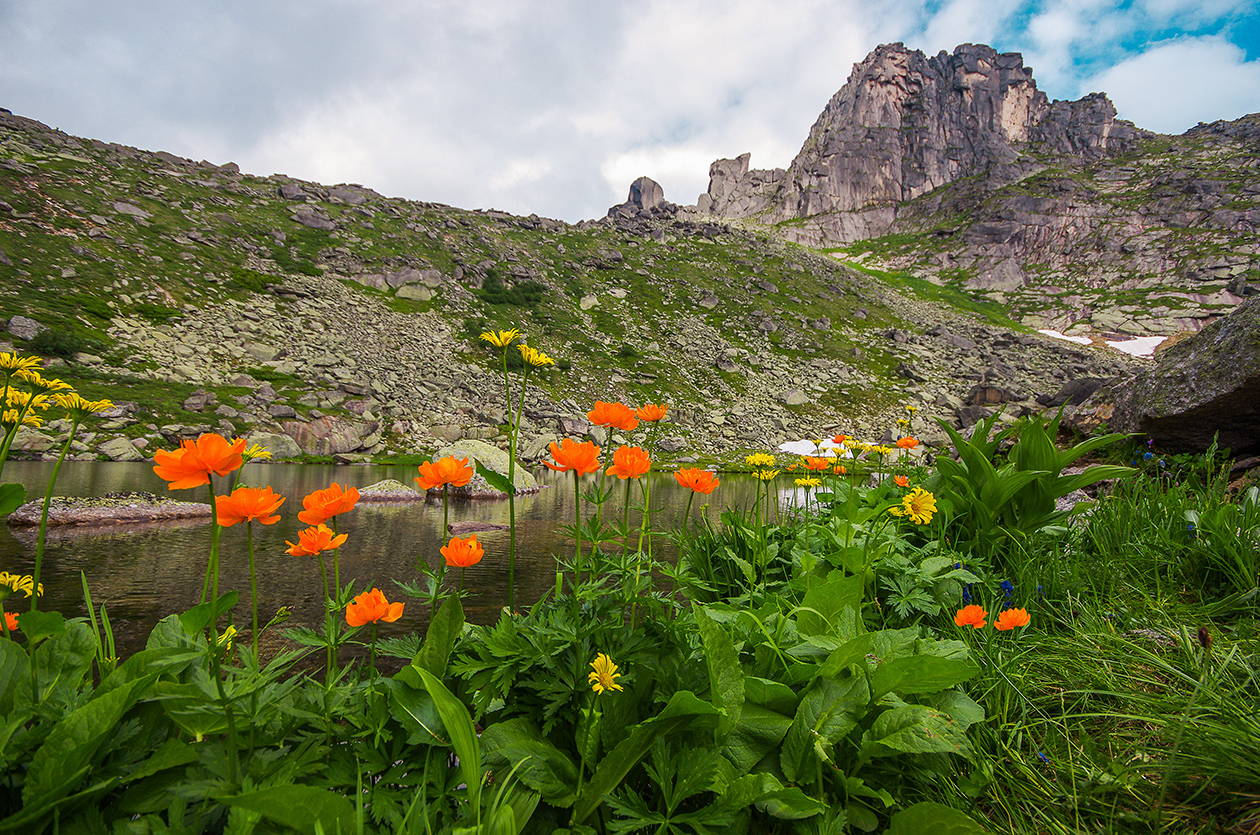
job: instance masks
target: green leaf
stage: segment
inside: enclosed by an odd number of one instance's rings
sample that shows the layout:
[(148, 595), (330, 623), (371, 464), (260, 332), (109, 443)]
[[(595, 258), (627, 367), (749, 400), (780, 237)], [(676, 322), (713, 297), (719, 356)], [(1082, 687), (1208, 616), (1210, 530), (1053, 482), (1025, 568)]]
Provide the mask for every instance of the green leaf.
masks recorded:
[(474, 458), (473, 461), (477, 474), (481, 476), (492, 488), (506, 494), (510, 495), (515, 493), (513, 486), (506, 475), (500, 473), (485, 466), (479, 461)]
[(780, 682), (747, 675), (744, 680), (745, 694), (745, 701), (753, 703), (778, 713), (790, 716), (795, 714), (799, 700), (798, 694), (789, 686)]
[(928, 832), (934, 835), (985, 835), (986, 830), (962, 812), (942, 804), (931, 802), (921, 802), (907, 808), (892, 816), (886, 835), (921, 835)]
[(479, 809), (482, 774), (480, 747), (472, 720), (465, 706), (429, 670), (417, 669), (426, 689), (433, 698), (438, 712), (450, 736), (450, 742), (459, 760), (459, 766), (467, 788), (469, 802), (473, 809)]
[(738, 774), (745, 774), (764, 757), (778, 746), (786, 735), (793, 722), (792, 717), (750, 702), (744, 702), (741, 714), (728, 739), (723, 753), (732, 763)]
[(508, 769), (515, 769), (515, 775), (524, 785), (539, 793), (543, 802), (562, 808), (571, 806), (576, 798), (578, 771), (571, 759), (547, 740), (529, 719), (515, 718), (489, 726), (482, 734), (481, 740), (488, 762), (493, 765), (497, 761), (508, 763)]
[(205, 630), (210, 623), (212, 610), (219, 615), (225, 614), (236, 605), (239, 595), (238, 591), (232, 590), (220, 596), (216, 606), (214, 601), (208, 601), (195, 606), (179, 616), (179, 620), (187, 634), (191, 636), (199, 634)]
[(864, 659), (871, 652), (872, 638), (871, 633), (865, 633), (848, 641), (830, 653), (826, 660), (819, 666), (817, 675), (821, 677), (835, 677), (841, 674), (850, 666)]
[(19, 613), (19, 628), (26, 637), (29, 644), (37, 644), (42, 641), (60, 634), (66, 630), (66, 620), (59, 612), (51, 611), (35, 611)]
[(15, 483), (0, 484), (0, 516), (7, 516), (17, 509), (26, 500), (26, 491), (23, 485)]
[(284, 785), (271, 787), (243, 795), (219, 798), (224, 804), (254, 812), (292, 829), (305, 833), (315, 833), (317, 825), (325, 833), (348, 833), (356, 831), (356, 815), (354, 806), (344, 797), (327, 789), (303, 785)]
[(424, 689), (416, 667), (406, 667), (394, 678), (383, 681), (390, 693), (389, 712), (408, 732), (407, 744), (444, 745), (448, 742), (448, 734), (439, 714), (433, 697)]
[(876, 700), (895, 690), (902, 694), (934, 693), (968, 680), (979, 672), (979, 668), (971, 661), (924, 654), (896, 658), (880, 665), (871, 675), (872, 700)]
[(705, 660), (709, 675), (711, 701), (724, 713), (715, 732), (715, 743), (722, 746), (739, 720), (745, 697), (743, 672), (731, 638), (726, 629), (710, 618), (703, 606), (695, 609), (695, 618), (705, 652)]
[(783, 742), (780, 758), (780, 766), (788, 782), (795, 782), (808, 772), (809, 764), (815, 757), (830, 761), (829, 749), (841, 737), (849, 733), (867, 712), (870, 701), (870, 692), (865, 676), (859, 675), (845, 679), (827, 678), (815, 678), (804, 693), (791, 726)]
[(427, 630), (424, 644), (411, 662), (412, 667), (426, 670), (439, 678), (445, 675), (447, 663), (451, 652), (462, 630), (465, 620), (462, 604), (458, 596), (452, 596), (443, 602), (431, 621)]
[(573, 821), (582, 823), (601, 803), (603, 795), (611, 794), (629, 772), (650, 749), (655, 739), (710, 724), (715, 725), (721, 713), (709, 703), (699, 699), (688, 691), (676, 691), (659, 714), (631, 728), (628, 736), (603, 758), (591, 779), (584, 787), (575, 804)]
[[(38, 683), (38, 702), (53, 700), (68, 705), (80, 702), (79, 691), (85, 678), (89, 673), (96, 654), (96, 638), (88, 625), (80, 620), (62, 621), (60, 631), (34, 651), (35, 676)], [(15, 693), (15, 703), (28, 704), (31, 698), (30, 688), (19, 688)], [(30, 616), (51, 614), (61, 618), (57, 613), (36, 612), (20, 615), (20, 623), (25, 624)]]
[(860, 621), (857, 617), (864, 591), (862, 575), (847, 575), (842, 571), (832, 571), (823, 582), (811, 586), (806, 592), (796, 616), (798, 630), (801, 635), (835, 635), (842, 640), (848, 640), (860, 632)]
[(29, 660), (23, 648), (13, 641), (0, 638), (0, 716), (7, 716), (12, 710), (16, 689), (24, 685), (29, 686)]
[(922, 705), (903, 705), (882, 713), (863, 737), (861, 752), (863, 759), (900, 753), (954, 753), (970, 757), (971, 751), (963, 726), (944, 713)]

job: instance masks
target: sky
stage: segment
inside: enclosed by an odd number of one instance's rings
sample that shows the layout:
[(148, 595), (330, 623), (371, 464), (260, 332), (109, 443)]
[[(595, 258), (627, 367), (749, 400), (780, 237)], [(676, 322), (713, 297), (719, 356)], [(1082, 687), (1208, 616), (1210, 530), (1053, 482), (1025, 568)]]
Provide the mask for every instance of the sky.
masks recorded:
[(964, 43), (987, 43), (1001, 52), (1020, 52), (1050, 99), (1075, 99), (1096, 90), (1108, 93), (1122, 117), (1159, 133), (1179, 133), (1198, 123), (1260, 112), (1260, 2), (1253, 0), (533, 0), (0, 0), (0, 106), (73, 134), (219, 163), (234, 162), (251, 175), (279, 173), (327, 184), (360, 183), (388, 196), (570, 220), (599, 217), (626, 199), (629, 183), (646, 174), (661, 184), (669, 201), (691, 205), (707, 187), (710, 162), (750, 151), (755, 168), (787, 167), (822, 109), (859, 61), (879, 44), (898, 41), (931, 55)]

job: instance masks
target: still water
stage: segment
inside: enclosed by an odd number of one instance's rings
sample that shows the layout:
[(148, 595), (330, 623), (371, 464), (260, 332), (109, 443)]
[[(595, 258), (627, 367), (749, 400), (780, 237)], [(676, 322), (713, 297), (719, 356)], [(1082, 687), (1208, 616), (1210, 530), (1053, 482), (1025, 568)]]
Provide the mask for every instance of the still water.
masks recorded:
[[(49, 528), (44, 555), (40, 609), (58, 610), (68, 617), (86, 615), (79, 572), (85, 572), (95, 607), (106, 605), (123, 657), (141, 648), (153, 624), (168, 614), (181, 612), (199, 603), (210, 539), (209, 519), (123, 525)], [(390, 477), (411, 486), (415, 467), (269, 464), (255, 461), (246, 467), (243, 483), (270, 487), (288, 499), (280, 509), (281, 521), (271, 526), (253, 525), (262, 622), (283, 605), (293, 610), (289, 625), (318, 626), (322, 621), (322, 588), (317, 558), (288, 556), (285, 541), (297, 542), (302, 496), (333, 483), (360, 488)], [(441, 563), (443, 507), (439, 500), (359, 505), (338, 520), (339, 532), (350, 536), (339, 552), (342, 584), (354, 580), (356, 592), (379, 587), (389, 599), (408, 602), (403, 619), (381, 631), (382, 636), (425, 630), (429, 609), (403, 595), (393, 581), (419, 582), (419, 561), (436, 569)], [(573, 542), (559, 531), (574, 519), (573, 477), (546, 470), (536, 474), (542, 489), (535, 495), (517, 497), (516, 599), (518, 607), (530, 604), (554, 585), (556, 553), (572, 558)], [(118, 491), (147, 491), (189, 501), (207, 501), (206, 487), (171, 492), (148, 463), (64, 462), (54, 494), (58, 496), (99, 496)], [(478, 532), (486, 557), (465, 573), (465, 611), (470, 622), (492, 623), (508, 599), (508, 531)], [(222, 531), (220, 591), (239, 590), (240, 600), (234, 616), (239, 628), (248, 624), (249, 581), (244, 523)], [(651, 481), (652, 529), (671, 532), (681, 523), (691, 491), (680, 488), (670, 474), (655, 474)], [(751, 506), (756, 483), (747, 477), (724, 477), (712, 496), (696, 496), (691, 518), (705, 514), (715, 521), (724, 508)], [(0, 526), (0, 570), (29, 575), (33, 568), (37, 530)], [(2, 480), (25, 484), (30, 500), (42, 496), (52, 469), (51, 462), (9, 461)], [(451, 501), (450, 522), (470, 520), (508, 525), (507, 501)], [(604, 516), (621, 519), (624, 493), (619, 481)], [(672, 560), (676, 549), (666, 537), (654, 540), (653, 552)], [(26, 600), (20, 596), (9, 599), (10, 608), (21, 611)], [(641, 505), (641, 493), (635, 485), (631, 506)], [(448, 585), (458, 580), (458, 569), (447, 572)], [(631, 525), (638, 525), (638, 513), (631, 512)]]

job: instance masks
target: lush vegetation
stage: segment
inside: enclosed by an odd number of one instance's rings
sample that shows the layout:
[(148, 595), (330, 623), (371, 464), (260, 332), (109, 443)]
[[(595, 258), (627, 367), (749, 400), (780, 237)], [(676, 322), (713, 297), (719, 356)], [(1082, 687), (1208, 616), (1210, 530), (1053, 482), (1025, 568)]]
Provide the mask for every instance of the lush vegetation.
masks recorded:
[[(482, 558), (475, 535), (446, 543), (446, 564), (403, 592), (416, 598), (405, 604), (339, 582), (337, 516), (352, 511), (358, 494), (334, 485), (304, 498), (299, 518), (310, 525), (289, 553), (318, 563), (328, 610), (322, 629), (288, 629), (297, 649), (260, 657), (258, 635), (283, 626), (284, 613), (260, 621), (255, 591), (219, 589), (219, 529), (269, 523), (288, 508), (268, 489), (236, 488), (242, 470), (265, 451), (210, 434), (156, 456), (156, 472), (177, 487), (208, 493), (216, 513), (201, 605), (161, 620), (141, 652), (117, 659), (105, 605), (95, 609), (83, 577), (87, 619), (38, 610), (40, 575), (0, 577), (6, 610), (0, 647), (0, 832), (709, 833), (1206, 832), (1254, 824), (1260, 773), (1255, 614), (1260, 572), (1260, 489), (1228, 484), (1219, 457), (1170, 458), (1112, 435), (1056, 448), (1057, 421), (1033, 418), (996, 432), (991, 420), (930, 461), (903, 420), (895, 448), (835, 436), (802, 458), (755, 454), (746, 461), (762, 488), (752, 506), (728, 509), (716, 525), (691, 517), (679, 531), (655, 530), (646, 480), (661, 406), (596, 403), (589, 420), (643, 444), (600, 450), (593, 441), (553, 443), (550, 467), (572, 473), (580, 511), (568, 527), (574, 550), (556, 556), (555, 590), (521, 612), (508, 607), (490, 627), (464, 623), (462, 569)], [(54, 401), (77, 426), (108, 404), (77, 400), (15, 355), (5, 354), (5, 436)], [(466, 458), (421, 463), (420, 487), (440, 490), (473, 477)], [(377, 623), (399, 620), (407, 606), (430, 609), (426, 635), (376, 641)], [(551, 361), (504, 331), (482, 336), (502, 349), (507, 402), (515, 396), (506, 358), (517, 347), (529, 370)], [(720, 501), (719, 479), (708, 470), (683, 469), (675, 477), (705, 501)], [(676, 565), (655, 560), (652, 544), (667, 535), (680, 545)], [(1069, 469), (1086, 456), (1119, 449), (1119, 463)], [(0, 488), (0, 514), (22, 498)], [(1096, 502), (1072, 501), (1086, 487), (1100, 491)], [(480, 469), (502, 487), (509, 478)]]

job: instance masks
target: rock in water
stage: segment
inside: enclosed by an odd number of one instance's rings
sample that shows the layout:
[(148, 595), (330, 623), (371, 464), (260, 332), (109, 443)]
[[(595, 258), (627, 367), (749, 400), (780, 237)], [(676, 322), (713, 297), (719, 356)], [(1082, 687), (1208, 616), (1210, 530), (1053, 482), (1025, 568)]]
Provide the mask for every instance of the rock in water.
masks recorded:
[(1153, 369), (1112, 381), (1099, 390), (1074, 413), (1072, 424), (1086, 430), (1106, 422), (1111, 431), (1138, 432), (1153, 438), (1158, 446), (1173, 452), (1203, 452), (1216, 437), (1219, 446), (1229, 448), (1235, 456), (1260, 452), (1260, 296), (1253, 296), (1229, 314), (1160, 353)]

